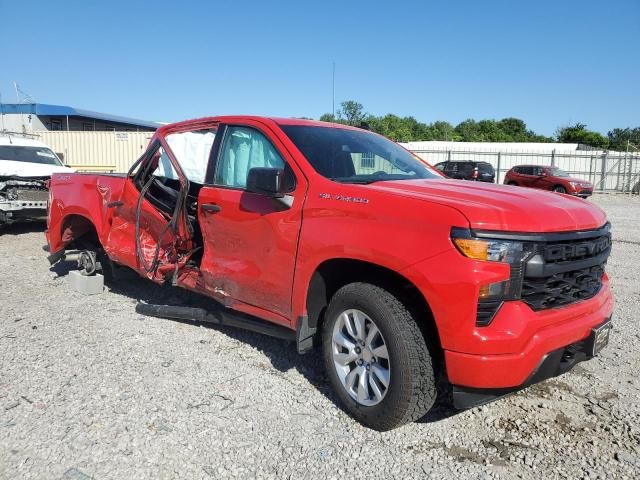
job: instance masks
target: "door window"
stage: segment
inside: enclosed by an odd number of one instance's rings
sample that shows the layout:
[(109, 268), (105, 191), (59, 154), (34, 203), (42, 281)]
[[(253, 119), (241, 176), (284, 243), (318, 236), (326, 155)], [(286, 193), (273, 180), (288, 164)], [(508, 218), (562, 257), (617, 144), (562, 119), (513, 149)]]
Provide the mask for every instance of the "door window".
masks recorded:
[(471, 163), (460, 163), (459, 167), (459, 171), (464, 175), (468, 176), (472, 175), (474, 169), (474, 165)]
[(218, 185), (245, 189), (248, 173), (251, 168), (262, 167), (284, 169), (285, 162), (268, 139), (260, 132), (252, 128), (236, 126), (229, 126), (226, 131), (223, 145), (216, 169), (214, 183)]

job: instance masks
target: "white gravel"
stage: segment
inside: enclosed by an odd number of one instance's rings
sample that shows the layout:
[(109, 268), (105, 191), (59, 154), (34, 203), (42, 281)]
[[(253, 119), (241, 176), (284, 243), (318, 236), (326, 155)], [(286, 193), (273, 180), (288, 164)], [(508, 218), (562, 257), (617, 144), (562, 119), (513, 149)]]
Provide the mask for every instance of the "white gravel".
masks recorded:
[(613, 224), (615, 244), (608, 268), (616, 294), (615, 329), (610, 346), (597, 358), (567, 374), (490, 405), (461, 413), (439, 411), (420, 422), (386, 433), (371, 432), (355, 422), (337, 407), (316, 354), (298, 357), (292, 344), (254, 334), (143, 317), (133, 311), (138, 299), (172, 302), (191, 298), (184, 291), (156, 286), (130, 275), (121, 288), (88, 298), (68, 290), (65, 264), (50, 270), (40, 246), (44, 243), (41, 225), (13, 226), (0, 235), (0, 479), (203, 479), (229, 477), (254, 478), (413, 478), (640, 478), (640, 328), (640, 200), (605, 196), (593, 199), (607, 211)]

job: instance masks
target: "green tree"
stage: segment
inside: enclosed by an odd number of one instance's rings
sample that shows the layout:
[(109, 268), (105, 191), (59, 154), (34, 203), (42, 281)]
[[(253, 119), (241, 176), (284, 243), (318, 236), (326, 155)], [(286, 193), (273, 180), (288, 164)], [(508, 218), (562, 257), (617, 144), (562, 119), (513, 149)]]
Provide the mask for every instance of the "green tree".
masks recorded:
[(335, 123), (337, 121), (336, 116), (330, 113), (324, 113), (319, 119), (320, 121), (327, 122), (331, 122)]
[(626, 151), (628, 147), (632, 151), (636, 151), (640, 146), (640, 127), (634, 128), (616, 128), (608, 132), (609, 148), (613, 150), (622, 151)]
[(528, 131), (525, 123), (523, 120), (515, 118), (505, 118), (497, 122), (497, 126), (504, 134), (508, 136), (509, 141), (528, 141), (532, 133)]
[(347, 124), (356, 126), (360, 125), (365, 118), (363, 105), (360, 103), (352, 100), (349, 100), (341, 102), (341, 110), (337, 111), (337, 119), (343, 119)]
[(412, 116), (402, 117), (389, 113), (383, 116), (376, 116), (364, 113), (364, 106), (355, 100), (348, 100), (341, 103), (336, 115), (326, 113), (321, 116), (319, 120), (359, 126), (367, 125), (369, 129), (399, 142), (437, 140), (446, 141), (503, 142), (553, 142), (554, 139), (541, 135), (529, 130), (523, 120), (511, 117), (500, 120), (487, 119), (478, 121), (471, 119), (466, 120), (454, 127), (446, 121), (436, 121), (429, 124), (418, 121)]
[[(413, 135), (411, 123), (407, 118), (402, 118), (392, 114), (388, 114), (383, 117), (377, 117), (371, 116), (367, 117), (366, 122), (369, 125), (370, 129), (395, 141), (402, 142), (412, 141)], [(413, 122), (417, 122), (413, 118)]]
[(556, 134), (558, 142), (565, 143), (577, 143), (591, 146), (597, 148), (606, 149), (609, 144), (609, 139), (601, 134), (587, 129), (585, 124), (579, 123), (574, 124), (576, 125), (561, 127), (558, 129)]
[(460, 141), (461, 137), (456, 131), (454, 127), (450, 123), (443, 121), (436, 121), (426, 126), (426, 135), (423, 140), (455, 141)]

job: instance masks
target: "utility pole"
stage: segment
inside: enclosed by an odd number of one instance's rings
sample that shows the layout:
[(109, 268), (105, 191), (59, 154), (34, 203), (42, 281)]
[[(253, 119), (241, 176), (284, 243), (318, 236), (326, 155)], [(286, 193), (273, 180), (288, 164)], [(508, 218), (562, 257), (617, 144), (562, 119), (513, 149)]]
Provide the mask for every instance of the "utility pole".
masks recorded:
[(335, 61), (333, 62), (332, 75), (332, 113), (334, 120), (335, 118)]

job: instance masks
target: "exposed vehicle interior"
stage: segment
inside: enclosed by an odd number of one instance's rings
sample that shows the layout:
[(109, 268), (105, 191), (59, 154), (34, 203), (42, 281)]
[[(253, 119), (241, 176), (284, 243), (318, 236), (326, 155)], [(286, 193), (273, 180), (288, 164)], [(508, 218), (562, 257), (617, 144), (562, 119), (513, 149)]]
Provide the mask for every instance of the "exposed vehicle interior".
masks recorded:
[[(167, 227), (175, 229), (180, 216), (184, 210), (191, 233), (193, 248), (190, 259), (193, 265), (199, 266), (202, 255), (203, 238), (198, 219), (198, 198), (200, 190), (205, 184), (212, 183), (219, 186), (246, 189), (250, 169), (277, 169), (283, 171), (282, 182), (282, 191), (289, 192), (295, 188), (295, 175), (268, 139), (255, 129), (239, 126), (227, 126), (221, 134), (223, 138), (215, 173), (206, 174), (211, 161), (217, 130), (213, 129), (168, 134), (165, 139), (184, 176), (181, 184), (181, 176), (171, 161), (169, 154), (159, 142), (150, 148), (148, 153), (133, 167), (129, 174), (134, 184), (140, 193), (140, 198), (146, 199), (166, 217)], [(142, 202), (138, 201), (135, 223), (139, 223), (140, 210)], [(156, 259), (151, 263), (158, 263)]]
[[(217, 130), (203, 130), (194, 132), (181, 132), (168, 135), (166, 140), (186, 179), (183, 192), (179, 174), (163, 146), (158, 143), (151, 148), (146, 156), (140, 160), (139, 166), (135, 165), (130, 173), (134, 184), (144, 197), (166, 217), (168, 223), (167, 228), (175, 228), (183, 208), (191, 231), (194, 248), (191, 259), (198, 266), (201, 260), (203, 239), (197, 219), (197, 201), (199, 192), (205, 182), (205, 176)], [(136, 215), (138, 223), (141, 202), (138, 203)]]

